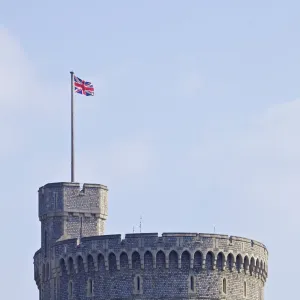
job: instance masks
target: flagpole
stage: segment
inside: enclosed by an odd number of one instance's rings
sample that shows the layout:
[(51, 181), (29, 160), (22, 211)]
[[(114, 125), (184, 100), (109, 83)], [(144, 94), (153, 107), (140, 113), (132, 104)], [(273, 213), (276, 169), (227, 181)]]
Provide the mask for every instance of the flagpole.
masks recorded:
[(71, 182), (74, 182), (75, 178), (74, 177), (74, 72), (72, 71), (70, 72), (71, 76)]

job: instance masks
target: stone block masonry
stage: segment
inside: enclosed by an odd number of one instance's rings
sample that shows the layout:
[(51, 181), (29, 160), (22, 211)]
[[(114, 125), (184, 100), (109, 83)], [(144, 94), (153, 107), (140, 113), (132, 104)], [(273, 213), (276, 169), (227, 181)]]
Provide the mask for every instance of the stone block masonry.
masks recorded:
[[(253, 300), (264, 300), (264, 288), (268, 274), (268, 251), (264, 245), (253, 240), (225, 235), (193, 233), (165, 233), (160, 236), (156, 233), (127, 234), (123, 240), (120, 235), (103, 235), (92, 223), (92, 219), (88, 217), (80, 221), (87, 228), (85, 234), (79, 239), (76, 231), (67, 225), (65, 230), (69, 236), (56, 234), (54, 239), (48, 239), (34, 255), (34, 277), (42, 300), (123, 299), (171, 299), (198, 299), (215, 300), (219, 299), (236, 300), (248, 299)], [(81, 192), (76, 186), (77, 192), (72, 192), (72, 197), (64, 191), (60, 191), (59, 199), (66, 197), (62, 202), (61, 213), (78, 207), (89, 207), (89, 196), (85, 195), (85, 200), (81, 202), (76, 200)], [(39, 207), (47, 217), (40, 217), (43, 231), (45, 227), (50, 231), (48, 236), (54, 236), (51, 230), (55, 231), (58, 226), (51, 222), (59, 215), (50, 216), (49, 200), (39, 203), (48, 207)], [(107, 203), (101, 204), (101, 196), (102, 188), (106, 193), (108, 188), (98, 185), (95, 191), (90, 194), (92, 204), (97, 198), (99, 205), (94, 206), (101, 211), (101, 205), (106, 207), (105, 218), (107, 214)], [(69, 223), (73, 222), (77, 223), (77, 215), (69, 217)], [(65, 205), (71, 197), (75, 199), (72, 205)], [(54, 185), (50, 185), (50, 191), (53, 192)], [(49, 251), (44, 251), (45, 245)]]

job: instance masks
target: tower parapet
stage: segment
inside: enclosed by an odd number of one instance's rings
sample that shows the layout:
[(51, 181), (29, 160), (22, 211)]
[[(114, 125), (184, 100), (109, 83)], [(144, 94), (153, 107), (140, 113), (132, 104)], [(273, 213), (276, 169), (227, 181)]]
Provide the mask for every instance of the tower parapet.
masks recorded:
[(70, 282), (79, 300), (88, 297), (86, 288), (90, 279), (94, 288), (91, 292), (96, 299), (129, 299), (134, 294), (140, 299), (191, 299), (226, 299), (233, 300), (246, 298), (252, 300), (263, 299), (263, 290), (268, 274), (268, 251), (264, 245), (254, 240), (224, 235), (195, 233), (164, 233), (160, 236), (156, 233), (145, 233), (143, 234), (127, 234), (123, 240), (120, 235), (107, 235), (82, 238), (81, 245), (74, 239), (59, 241), (52, 246), (52, 266), (47, 274), (48, 268), (41, 263), (38, 252), (35, 257), (36, 270), (40, 270), (40, 277), (35, 279), (40, 288), (45, 287), (49, 284), (51, 276), (59, 285), (59, 289), (53, 292), (59, 294), (61, 299), (68, 299), (68, 286)]

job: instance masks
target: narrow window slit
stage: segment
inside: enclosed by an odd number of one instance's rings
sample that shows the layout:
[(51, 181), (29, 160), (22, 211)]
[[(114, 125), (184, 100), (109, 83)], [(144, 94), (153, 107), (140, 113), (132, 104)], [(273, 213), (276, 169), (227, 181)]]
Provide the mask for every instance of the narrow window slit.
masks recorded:
[(190, 287), (191, 291), (194, 291), (195, 288), (194, 283), (194, 278), (195, 277), (191, 276), (190, 281)]
[(224, 294), (226, 294), (227, 289), (226, 278), (224, 278), (223, 281), (223, 285), (222, 289)]
[(137, 277), (137, 291), (140, 291), (140, 277)]

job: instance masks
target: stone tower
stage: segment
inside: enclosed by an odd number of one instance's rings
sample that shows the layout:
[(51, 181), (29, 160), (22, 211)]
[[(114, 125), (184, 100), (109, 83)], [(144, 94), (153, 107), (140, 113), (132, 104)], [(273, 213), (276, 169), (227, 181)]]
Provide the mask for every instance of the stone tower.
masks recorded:
[(84, 184), (82, 190), (78, 183), (51, 183), (39, 188), (39, 216), (41, 223), (41, 248), (34, 254), (34, 277), (39, 290), (40, 300), (78, 300), (89, 299), (106, 300), (110, 299), (127, 300), (131, 299), (150, 300), (154, 299), (179, 300), (195, 299), (219, 300), (264, 300), (264, 288), (268, 274), (268, 251), (264, 245), (254, 240), (226, 235), (195, 233), (163, 233), (160, 237), (157, 233), (127, 234), (123, 240), (120, 235), (104, 235), (104, 226), (107, 215), (107, 186), (95, 184)]
[(39, 189), (39, 218), (41, 222), (41, 248), (45, 257), (49, 255), (52, 244), (59, 240), (79, 238), (86, 236), (94, 236), (104, 234), (105, 222), (107, 215), (107, 187), (99, 184), (84, 184), (82, 190), (79, 183), (52, 183), (44, 186)]

